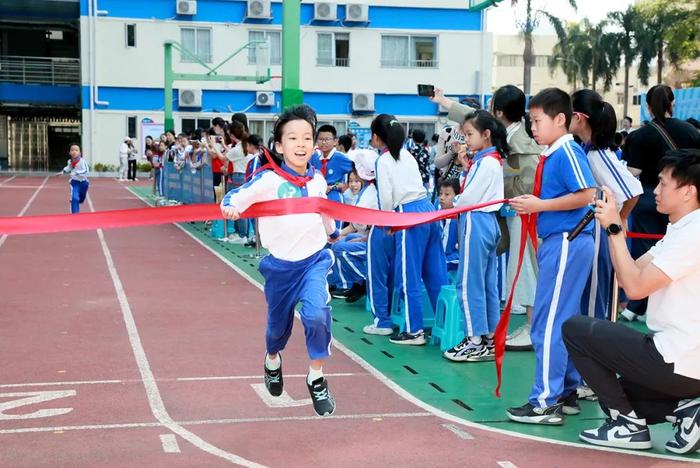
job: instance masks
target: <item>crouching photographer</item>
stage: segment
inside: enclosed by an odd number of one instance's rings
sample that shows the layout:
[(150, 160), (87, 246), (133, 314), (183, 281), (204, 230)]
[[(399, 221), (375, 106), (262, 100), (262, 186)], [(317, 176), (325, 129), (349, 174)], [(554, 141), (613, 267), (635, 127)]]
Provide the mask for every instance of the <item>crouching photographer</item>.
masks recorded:
[(596, 217), (609, 234), (609, 245), (613, 264), (620, 285), (631, 299), (648, 298), (647, 325), (651, 333), (645, 334), (623, 325), (584, 316), (573, 317), (563, 324), (563, 335), (570, 357), (584, 379), (598, 396), (601, 406), (609, 417), (601, 427), (580, 432), (580, 439), (592, 444), (629, 449), (647, 449), (652, 447), (648, 425), (669, 421), (674, 423), (675, 433), (665, 446), (668, 451), (682, 454), (698, 451), (700, 445), (700, 241), (700, 149), (668, 151), (660, 163), (659, 182), (654, 191), (658, 212), (669, 215), (670, 223), (665, 237), (639, 259), (633, 261), (625, 241), (625, 235), (612, 192), (605, 188), (607, 200), (597, 200)]

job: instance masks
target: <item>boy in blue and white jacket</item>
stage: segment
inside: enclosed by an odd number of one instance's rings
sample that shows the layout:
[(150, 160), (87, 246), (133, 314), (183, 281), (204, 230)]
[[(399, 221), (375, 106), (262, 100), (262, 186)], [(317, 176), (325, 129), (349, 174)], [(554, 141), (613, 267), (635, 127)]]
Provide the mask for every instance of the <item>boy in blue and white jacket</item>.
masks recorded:
[(67, 163), (62, 172), (70, 175), (71, 198), (70, 199), (72, 215), (80, 212), (79, 206), (83, 203), (86, 198), (89, 186), (88, 175), (89, 168), (86, 161), (82, 157), (79, 144), (71, 144), (69, 151), (70, 158)]
[[(324, 248), (328, 242), (333, 243), (339, 236), (334, 220), (314, 213), (259, 218), (259, 232), (261, 243), (270, 253), (261, 261), (259, 269), (265, 279), (265, 295), (268, 305), (268, 315), (266, 335), (265, 385), (272, 396), (282, 395), (283, 383), (280, 351), (285, 348), (292, 331), (295, 306), (301, 301), (300, 317), (304, 327), (308, 354), (311, 361), (307, 380), (307, 384), (316, 413), (322, 416), (333, 414), (336, 402), (330, 393), (322, 368), (324, 360), (329, 357), (332, 337), (330, 299), (326, 277), (334, 261), (331, 250)], [(275, 148), (284, 158), (283, 167), (261, 172), (240, 187), (228, 192), (221, 204), (222, 215), (228, 219), (237, 220), (246, 209), (257, 202), (287, 198), (326, 197), (327, 184), (323, 176), (308, 165), (313, 149), (316, 114), (309, 106), (298, 106), (285, 111), (278, 120), (274, 132)]]

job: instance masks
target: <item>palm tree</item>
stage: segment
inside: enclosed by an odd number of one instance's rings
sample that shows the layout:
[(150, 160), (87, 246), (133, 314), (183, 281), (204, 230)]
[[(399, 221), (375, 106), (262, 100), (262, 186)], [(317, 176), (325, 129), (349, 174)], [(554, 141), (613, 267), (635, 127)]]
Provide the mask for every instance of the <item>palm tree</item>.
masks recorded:
[(639, 28), (641, 18), (637, 9), (633, 6), (629, 6), (627, 10), (612, 12), (610, 15), (611, 24), (615, 25), (621, 30), (617, 35), (617, 45), (618, 52), (624, 55), (624, 94), (623, 115), (628, 115), (629, 91), (629, 75), (630, 69), (635, 59), (639, 54), (639, 50), (635, 45), (635, 36)]
[(678, 7), (678, 2), (672, 2), (656, 0), (650, 0), (636, 5), (642, 18), (638, 32), (638, 38), (637, 42), (640, 53), (639, 75), (642, 82), (647, 85), (650, 72), (649, 65), (652, 60), (656, 59), (657, 73), (657, 85), (663, 82), (663, 70), (665, 63), (665, 52), (668, 52), (668, 57), (674, 66), (679, 66), (683, 58), (674, 48), (670, 48), (666, 51), (666, 44), (677, 26), (685, 24), (690, 13)]
[[(532, 35), (539, 22), (539, 17), (544, 13), (540, 10), (533, 10), (532, 4), (532, 0), (524, 0), (526, 7), (526, 18), (524, 22), (518, 24), (519, 28), (523, 35), (525, 44), (523, 55), (524, 69), (523, 87), (525, 95), (529, 95), (531, 91), (531, 70), (535, 62), (535, 58), (533, 50), (533, 44)], [(575, 9), (577, 9), (576, 0), (568, 0), (569, 4)], [(510, 0), (513, 6), (517, 5), (519, 0)], [(548, 14), (547, 18), (552, 18)]]

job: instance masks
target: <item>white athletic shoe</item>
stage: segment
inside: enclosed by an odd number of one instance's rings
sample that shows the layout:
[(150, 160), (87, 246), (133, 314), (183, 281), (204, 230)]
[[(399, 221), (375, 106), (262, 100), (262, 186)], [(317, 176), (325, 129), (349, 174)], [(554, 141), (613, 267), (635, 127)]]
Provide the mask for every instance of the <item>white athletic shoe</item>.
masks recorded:
[(378, 327), (373, 323), (363, 327), (363, 332), (366, 334), (375, 335), (388, 336), (393, 334), (394, 330), (390, 327)]
[(515, 351), (530, 351), (534, 349), (532, 343), (530, 336), (531, 324), (525, 323), (506, 338), (506, 350)]
[(632, 322), (639, 319), (640, 316), (633, 312), (628, 309), (624, 309), (623, 311), (619, 313), (619, 316), (627, 321)]
[(611, 417), (607, 419), (605, 423), (598, 428), (586, 430), (582, 431), (579, 435), (580, 439), (591, 444), (617, 448), (638, 450), (648, 449), (652, 447), (649, 430), (646, 423), (645, 419), (626, 416), (613, 409), (610, 410)]
[(230, 234), (228, 237), (228, 242), (232, 244), (245, 244), (247, 241), (247, 239), (236, 234)]

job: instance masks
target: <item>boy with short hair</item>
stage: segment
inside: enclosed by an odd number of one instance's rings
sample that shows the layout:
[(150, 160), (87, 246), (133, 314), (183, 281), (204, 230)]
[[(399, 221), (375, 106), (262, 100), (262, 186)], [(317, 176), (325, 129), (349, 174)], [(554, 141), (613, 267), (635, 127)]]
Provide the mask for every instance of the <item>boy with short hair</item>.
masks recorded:
[(562, 324), (571, 317), (580, 314), (582, 294), (591, 271), (594, 248), (591, 223), (572, 241), (567, 240), (568, 235), (584, 216), (595, 194), (595, 183), (585, 154), (568, 130), (572, 115), (572, 104), (568, 94), (556, 88), (550, 88), (542, 91), (531, 99), (529, 106), (533, 135), (538, 144), (549, 146), (540, 159), (536, 173), (533, 194), (516, 197), (510, 201), (512, 206), (519, 214), (537, 214), (537, 232), (542, 241), (538, 251), (538, 265), (539, 271), (531, 329), (531, 336), (536, 356), (535, 382), (526, 405), (507, 409), (507, 415), (512, 420), (525, 423), (557, 425), (564, 424), (564, 414), (579, 414), (576, 390), (582, 380), (568, 355), (561, 334)]
[[(442, 235), (442, 241), (447, 263), (447, 267), (448, 271), (456, 271), (459, 265), (458, 221), (456, 218), (449, 218), (442, 221), (443, 234)], [(439, 199), (440, 209), (445, 210), (454, 208), (454, 199), (459, 194), (460, 186), (458, 179), (442, 180), (439, 184)]]
[(314, 152), (310, 164), (323, 175), (328, 185), (328, 191), (327, 195), (328, 199), (342, 204), (342, 193), (345, 188), (346, 177), (353, 169), (353, 163), (346, 155), (335, 149), (338, 142), (337, 132), (334, 126), (326, 124), (319, 127), (316, 141), (318, 150)]

